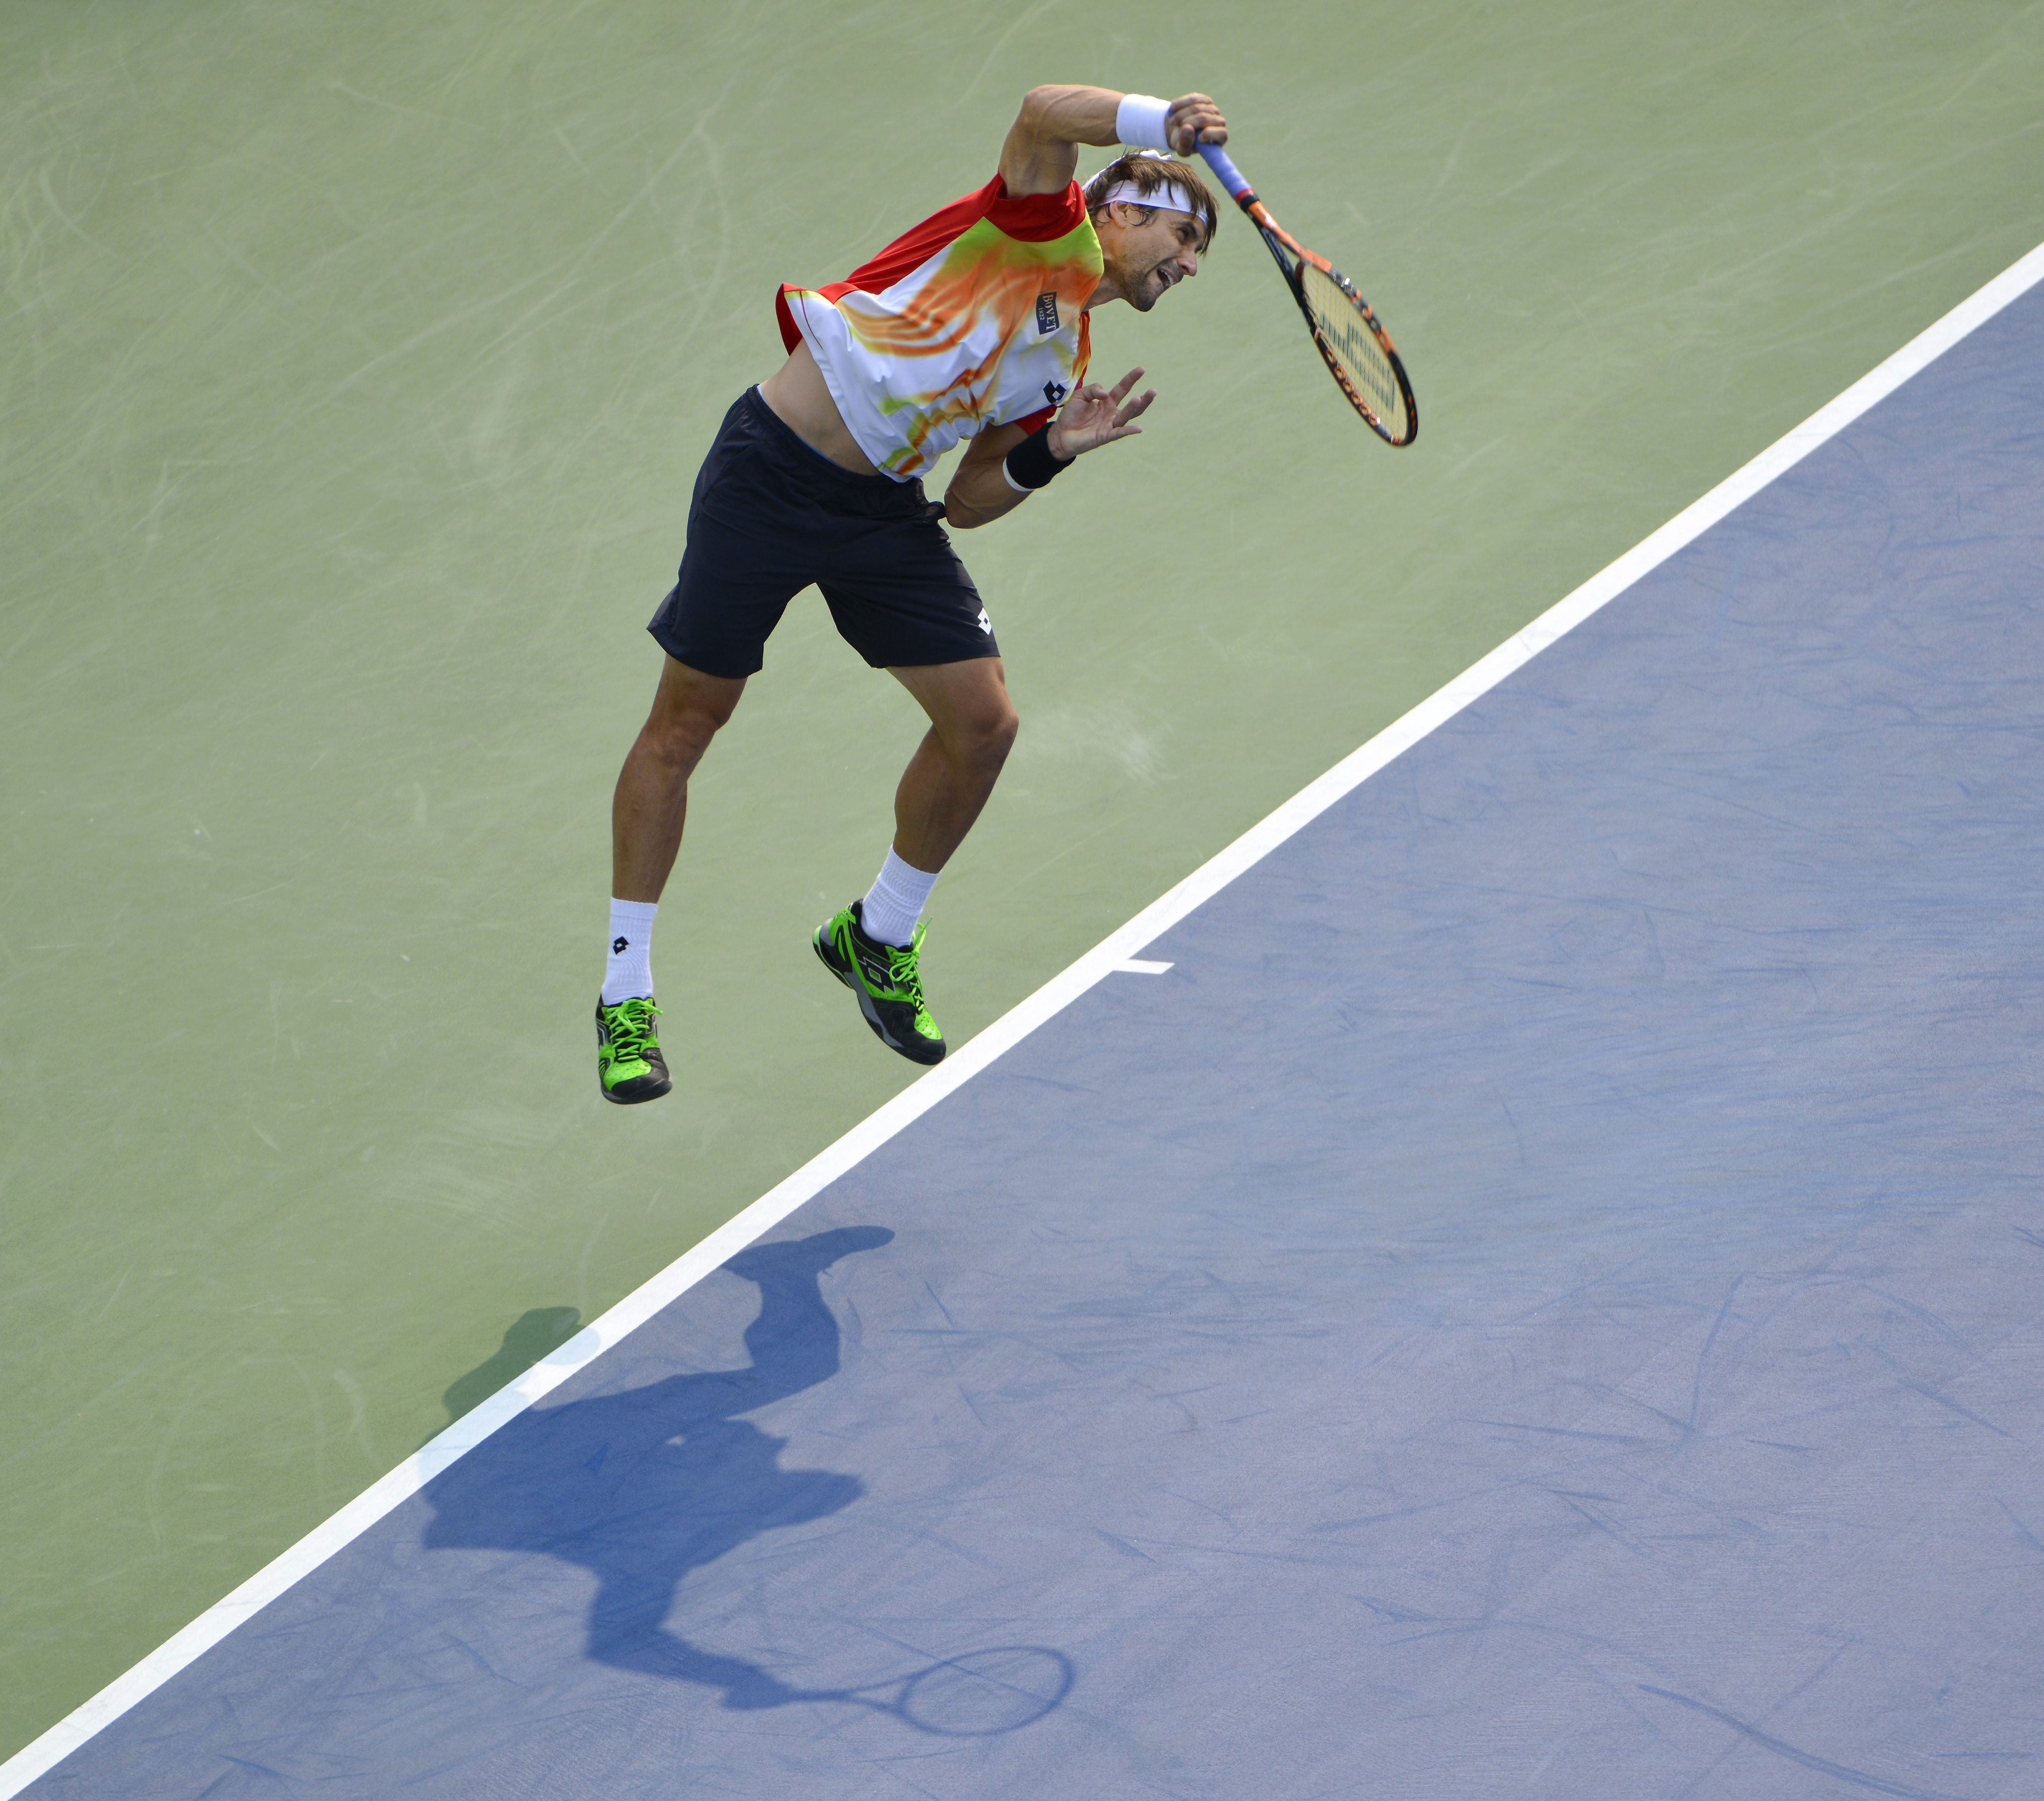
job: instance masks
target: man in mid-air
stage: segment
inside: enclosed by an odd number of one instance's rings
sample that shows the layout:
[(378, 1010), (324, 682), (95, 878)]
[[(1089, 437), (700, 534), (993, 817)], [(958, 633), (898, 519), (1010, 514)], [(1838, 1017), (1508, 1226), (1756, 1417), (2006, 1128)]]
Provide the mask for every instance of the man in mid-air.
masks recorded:
[[(615, 791), (610, 950), (597, 1013), (600, 1088), (607, 1100), (628, 1104), (664, 1096), (671, 1083), (657, 1039), (647, 946), (659, 900), (681, 843), (690, 777), (762, 662), (764, 642), (796, 592), (816, 584), (842, 636), (875, 668), (886, 668), (920, 702), (932, 723), (897, 788), (893, 840), (871, 889), (818, 928), (813, 946), (885, 1044), (919, 1064), (939, 1062), (946, 1044), (926, 1003), (919, 966), (922, 911), (933, 884), (989, 798), (1018, 727), (990, 621), (943, 528), (974, 528), (1010, 512), (1081, 455), (1136, 432), (1153, 391), (1132, 398), (1139, 367), (1109, 389), (1087, 381), (1089, 309), (1119, 299), (1143, 313), (1197, 269), (1218, 223), (1214, 199), (1193, 169), (1166, 156), (1227, 141), (1224, 119), (1205, 95), (1162, 99), (1092, 88), (1043, 86), (1026, 96), (991, 182), (912, 228), (845, 280), (818, 290), (784, 286), (776, 304), (788, 360), (732, 405), (697, 480), (678, 582), (648, 626), (667, 655), (651, 713), (625, 761)], [(919, 478), (962, 438), (967, 444), (940, 505), (927, 501)], [(1079, 145), (1132, 147), (1082, 189), (1074, 179)]]

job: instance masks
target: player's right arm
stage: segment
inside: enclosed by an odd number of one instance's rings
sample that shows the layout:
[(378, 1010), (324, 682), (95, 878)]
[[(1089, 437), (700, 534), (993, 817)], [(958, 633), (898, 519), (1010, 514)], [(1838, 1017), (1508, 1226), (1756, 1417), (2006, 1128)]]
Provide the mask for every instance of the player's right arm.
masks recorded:
[[(999, 171), (1011, 195), (1062, 193), (1075, 176), (1079, 144), (1110, 148), (1120, 143), (1116, 117), (1124, 95), (1115, 90), (1084, 86), (1044, 86), (1028, 92), (1004, 146)], [(1191, 156), (1199, 142), (1226, 143), (1226, 123), (1210, 98), (1195, 93), (1173, 102), (1166, 118), (1166, 136), (1180, 156)]]

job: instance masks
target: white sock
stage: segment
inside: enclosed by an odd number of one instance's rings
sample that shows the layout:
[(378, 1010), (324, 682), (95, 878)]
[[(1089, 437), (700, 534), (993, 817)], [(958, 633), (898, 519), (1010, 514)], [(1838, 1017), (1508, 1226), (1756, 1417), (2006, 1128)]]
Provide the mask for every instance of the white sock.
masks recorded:
[(605, 1005), (614, 1005), (628, 998), (652, 997), (653, 987), (650, 970), (650, 938), (659, 904), (633, 902), (613, 898), (610, 904), (610, 939), (601, 999)]
[(868, 937), (902, 947), (911, 943), (916, 923), (939, 874), (918, 870), (901, 860), (890, 847), (882, 867), (861, 906), (861, 923)]

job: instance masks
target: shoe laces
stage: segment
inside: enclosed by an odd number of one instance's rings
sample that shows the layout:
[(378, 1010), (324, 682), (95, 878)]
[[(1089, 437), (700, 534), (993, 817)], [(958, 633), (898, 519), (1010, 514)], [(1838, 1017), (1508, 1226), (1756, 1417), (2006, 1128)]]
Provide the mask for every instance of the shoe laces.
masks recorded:
[(614, 1061), (644, 1060), (644, 1052), (656, 1043), (653, 1022), (659, 1010), (649, 998), (632, 998), (620, 1003), (613, 1009), (607, 1008), (606, 1028), (609, 1047)]
[(895, 991), (910, 1003), (919, 1015), (928, 1012), (919, 967), (919, 952), (926, 927), (919, 924), (914, 929), (909, 947), (886, 947), (890, 981)]

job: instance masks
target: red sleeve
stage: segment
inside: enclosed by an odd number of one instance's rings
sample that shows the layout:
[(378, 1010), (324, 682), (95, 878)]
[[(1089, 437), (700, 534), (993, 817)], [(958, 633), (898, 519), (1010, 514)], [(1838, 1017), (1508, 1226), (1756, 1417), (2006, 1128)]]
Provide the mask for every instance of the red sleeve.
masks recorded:
[(1003, 179), (998, 175), (973, 199), (985, 201), (984, 216), (1009, 237), (1024, 242), (1051, 242), (1074, 230), (1086, 217), (1082, 190), (1074, 179), (1062, 193), (1009, 197)]
[[(1008, 236), (1023, 242), (1051, 242), (1075, 228), (1085, 216), (1082, 190), (1074, 180), (1062, 194), (1009, 195), (1003, 178), (997, 175), (985, 187), (955, 201), (893, 241), (844, 280), (815, 290), (831, 301), (848, 291), (881, 292), (894, 285), (983, 217)], [(776, 313), (786, 348), (792, 353), (801, 340), (786, 298), (794, 285), (784, 284), (777, 295)]]

